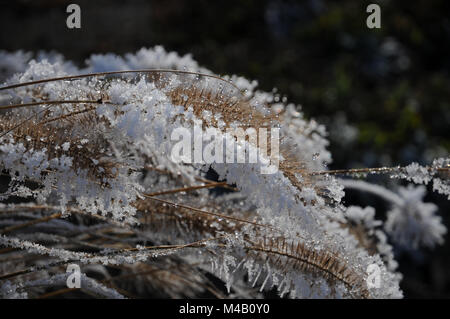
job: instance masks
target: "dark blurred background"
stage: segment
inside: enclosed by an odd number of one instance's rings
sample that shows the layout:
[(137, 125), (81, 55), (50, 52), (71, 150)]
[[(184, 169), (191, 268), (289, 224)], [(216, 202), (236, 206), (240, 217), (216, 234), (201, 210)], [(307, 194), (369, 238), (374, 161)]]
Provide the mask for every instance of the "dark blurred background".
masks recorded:
[[(301, 1), (263, 0), (217, 1), (197, 0), (131, 1), (109, 0), (86, 1), (40, 0), (0, 1), (0, 50), (57, 51), (80, 65), (90, 54), (111, 52), (121, 54), (161, 44), (169, 51), (173, 50), (181, 54), (191, 53), (199, 64), (219, 74), (235, 74), (258, 80), (260, 89), (271, 91), (274, 87), (291, 102), (302, 105), (302, 110), (307, 116), (326, 124), (330, 133), (331, 149), (334, 161), (330, 168), (372, 167), (388, 165), (404, 165), (414, 161), (427, 165), (435, 157), (448, 156), (450, 147), (450, 2), (445, 0), (389, 1), (313, 0)], [(446, 244), (433, 250), (426, 249), (413, 253), (396, 248), (396, 253), (404, 279), (401, 285), (407, 298), (450, 298), (450, 244), (448, 238)], [(350, 192), (345, 199), (347, 204), (373, 205), (382, 212), (387, 205), (371, 196)], [(81, 6), (81, 29), (67, 29), (66, 24), (66, 7), (70, 2)], [(369, 29), (366, 25), (366, 8), (369, 3), (378, 3), (381, 8), (381, 29)], [(429, 194), (425, 200), (437, 203), (446, 225), (450, 226), (450, 206), (443, 196)]]

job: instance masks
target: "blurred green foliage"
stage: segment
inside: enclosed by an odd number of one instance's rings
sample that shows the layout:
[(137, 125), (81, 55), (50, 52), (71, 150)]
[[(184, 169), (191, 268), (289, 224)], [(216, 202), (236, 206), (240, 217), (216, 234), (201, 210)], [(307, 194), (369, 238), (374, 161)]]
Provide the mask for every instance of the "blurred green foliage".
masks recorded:
[[(358, 128), (359, 134), (356, 141), (347, 145), (340, 143), (331, 146), (338, 167), (356, 163), (368, 166), (402, 164), (412, 161), (427, 162), (434, 156), (445, 155), (450, 149), (450, 79), (449, 74), (450, 38), (449, 1), (380, 1), (382, 29), (368, 29), (366, 25), (366, 7), (371, 1), (275, 1), (248, 0), (236, 2), (230, 1), (181, 1), (171, 0), (154, 4), (150, 32), (152, 40), (174, 50), (192, 54), (202, 64), (219, 73), (234, 73), (258, 80), (262, 88), (269, 91), (274, 87), (290, 101), (301, 103), (307, 116), (318, 118), (331, 125), (337, 114), (344, 113), (349, 124)], [(374, 153), (372, 157), (366, 157), (367, 153)]]

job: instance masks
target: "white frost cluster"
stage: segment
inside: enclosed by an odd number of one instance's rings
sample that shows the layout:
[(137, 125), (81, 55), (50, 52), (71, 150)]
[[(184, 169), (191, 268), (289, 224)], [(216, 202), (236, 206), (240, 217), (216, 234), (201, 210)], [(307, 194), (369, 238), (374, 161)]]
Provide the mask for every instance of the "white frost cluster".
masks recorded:
[[(18, 197), (31, 199), (35, 205), (61, 209), (63, 219), (81, 213), (135, 234), (126, 243), (135, 247), (133, 251), (108, 249), (92, 254), (66, 249), (72, 238), (65, 238), (62, 233), (45, 234), (44, 230), (68, 224), (48, 223), (47, 227), (34, 225), (35, 234), (19, 233), (0, 237), (0, 245), (15, 248), (64, 261), (76, 260), (84, 264), (115, 265), (150, 263), (152, 259), (180, 252), (180, 259), (211, 272), (225, 281), (229, 291), (246, 296), (252, 294), (241, 287), (258, 285), (260, 291), (276, 287), (280, 294), (296, 298), (346, 297), (393, 298), (403, 297), (399, 287), (400, 276), (389, 244), (373, 208), (345, 207), (341, 202), (346, 186), (376, 193), (394, 204), (384, 228), (396, 242), (430, 246), (442, 242), (446, 230), (436, 213), (436, 205), (422, 202), (425, 191), (424, 187), (399, 189), (399, 195), (372, 184), (338, 180), (330, 176), (313, 176), (310, 172), (323, 171), (332, 160), (325, 127), (313, 120), (306, 119), (297, 106), (281, 101), (272, 93), (258, 91), (257, 82), (234, 76), (227, 76), (241, 91), (232, 97), (262, 117), (275, 113), (282, 140), (282, 164), (275, 174), (261, 174), (262, 161), (251, 164), (234, 163), (190, 164), (172, 162), (170, 153), (175, 144), (170, 135), (178, 127), (192, 128), (201, 120), (208, 125), (225, 126), (226, 109), (205, 110), (199, 114), (196, 103), (208, 103), (208, 92), (224, 100), (234, 88), (218, 79), (200, 75), (158, 73), (163, 84), (141, 74), (106, 77), (91, 77), (41, 83), (31, 89), (28, 85), (0, 93), (0, 100), (12, 103), (30, 103), (40, 99), (53, 101), (94, 100), (95, 109), (87, 110), (74, 103), (65, 103), (60, 106), (42, 105), (12, 109), (4, 119), (20, 121), (27, 118), (38, 127), (48, 127), (48, 132), (29, 127), (28, 136), (14, 136), (14, 129), (0, 137), (0, 168), (11, 176), (6, 192), (0, 194), (0, 200)], [(41, 54), (31, 61), (32, 54), (20, 52), (12, 54), (0, 52), (7, 84), (24, 83), (41, 79), (96, 72), (145, 69), (178, 69), (213, 75), (211, 71), (199, 66), (190, 55), (182, 56), (158, 46), (121, 57), (113, 54), (93, 55), (86, 62), (86, 67), (79, 69), (56, 54)], [(220, 179), (238, 190), (236, 194), (216, 196), (201, 188), (192, 194), (166, 193), (163, 204), (148, 199), (148, 194), (197, 185), (208, 170), (214, 170)], [(367, 267), (374, 264), (381, 268), (381, 287), (366, 288)], [(415, 182), (429, 182), (430, 170), (410, 165), (405, 174)], [(37, 280), (26, 283), (6, 283), (0, 287), (1, 295), (19, 297), (17, 287), (30, 287), (41, 281)], [(187, 104), (173, 102), (173, 92), (190, 89), (203, 92), (199, 100), (191, 102), (187, 96), (180, 99)], [(26, 216), (34, 206), (9, 204), (0, 206), (12, 216)], [(138, 225), (152, 209), (161, 209), (162, 226), (152, 219), (147, 226)], [(106, 224), (86, 225), (79, 221), (70, 231), (90, 232), (100, 229)], [(149, 241), (156, 245), (169, 243), (178, 247), (147, 251), (141, 244)], [(122, 297), (107, 288), (93, 285), (92, 289), (108, 297)], [(234, 126), (251, 124), (252, 118), (239, 118), (239, 110), (233, 114)], [(164, 212), (170, 208), (176, 211), (171, 217), (180, 219), (174, 226), (164, 219)], [(190, 207), (205, 218), (200, 221), (182, 213)], [(3, 227), (21, 227), (15, 219), (1, 219)], [(365, 239), (355, 235), (354, 225), (360, 225), (367, 231)], [(57, 276), (42, 279), (47, 284), (60, 283), (65, 277)], [(435, 188), (444, 194), (449, 185), (435, 182)], [(250, 149), (255, 146), (245, 140), (239, 147)], [(374, 240), (375, 254), (366, 244)], [(446, 164), (436, 161), (435, 168)], [(37, 140), (33, 134), (46, 136)], [(182, 246), (189, 242), (202, 244)], [(329, 272), (338, 280), (330, 280)]]
[(440, 216), (436, 215), (438, 208), (434, 203), (424, 203), (422, 200), (426, 193), (425, 186), (420, 186), (416, 187), (409, 185), (408, 187), (399, 189), (399, 195), (403, 201), (403, 205), (396, 205), (388, 212), (385, 227), (387, 233), (392, 236), (395, 242), (407, 247), (417, 249), (419, 245), (427, 246), (432, 248), (437, 244), (442, 244), (444, 240), (443, 236), (447, 233), (446, 227), (442, 224), (442, 220)]
[[(341, 183), (347, 188), (351, 188), (371, 193), (379, 196), (391, 204), (391, 208), (387, 213), (387, 219), (384, 225), (387, 234), (391, 235), (393, 242), (406, 248), (416, 249), (420, 246), (432, 248), (437, 244), (442, 244), (444, 240), (444, 236), (447, 232), (447, 228), (442, 223), (442, 218), (437, 214), (438, 208), (435, 204), (423, 202), (423, 199), (426, 194), (426, 188), (422, 185), (417, 186), (399, 187), (398, 192), (396, 193), (386, 188), (363, 181), (347, 180), (341, 180)], [(355, 214), (352, 210), (348, 210), (351, 216)]]

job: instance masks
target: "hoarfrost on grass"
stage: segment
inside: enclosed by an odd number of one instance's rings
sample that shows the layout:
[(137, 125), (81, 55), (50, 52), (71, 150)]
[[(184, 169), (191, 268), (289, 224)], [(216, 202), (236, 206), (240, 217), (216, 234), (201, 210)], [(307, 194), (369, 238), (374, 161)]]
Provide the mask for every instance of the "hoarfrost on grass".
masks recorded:
[[(0, 195), (2, 200), (17, 196), (32, 200), (30, 204), (2, 204), (1, 208), (10, 218), (1, 218), (4, 225), (21, 230), (0, 237), (0, 245), (47, 258), (97, 265), (103, 274), (109, 274), (104, 265), (151, 267), (158, 263), (175, 261), (184, 267), (195, 264), (188, 276), (198, 279), (194, 269), (209, 272), (223, 280), (230, 295), (260, 297), (259, 292), (276, 287), (282, 296), (310, 298), (341, 297), (401, 298), (400, 279), (391, 244), (432, 247), (441, 243), (446, 232), (434, 204), (423, 202), (425, 186), (401, 188), (394, 192), (384, 187), (360, 181), (339, 180), (330, 175), (312, 176), (312, 172), (325, 171), (332, 160), (326, 128), (315, 120), (306, 119), (299, 106), (289, 103), (275, 93), (258, 91), (256, 81), (233, 75), (223, 77), (233, 82), (241, 91), (219, 79), (207, 78), (214, 73), (202, 67), (189, 55), (182, 56), (159, 46), (120, 56), (114, 54), (92, 55), (81, 70), (55, 53), (33, 55), (29, 53), (0, 53), (1, 61), (7, 61), (1, 75), (8, 85), (61, 76), (129, 69), (171, 69), (195, 71), (203, 74), (180, 74), (167, 72), (105, 77), (92, 77), (42, 83), (31, 89), (28, 85), (1, 92), (0, 99), (12, 103), (27, 103), (42, 99), (43, 105), (11, 109), (7, 118), (2, 114), (2, 131), (11, 128), (24, 118), (32, 119), (0, 138), (0, 168), (9, 174), (8, 189)], [(195, 130), (195, 124), (201, 122), (200, 131), (260, 124), (258, 118), (265, 120), (273, 116), (269, 123), (280, 128), (281, 145), (280, 169), (272, 174), (260, 174), (267, 157), (254, 163), (185, 163), (171, 161), (172, 133), (179, 126)], [(440, 193), (449, 194), (448, 182), (439, 175), (439, 170), (449, 164), (448, 159), (438, 159), (429, 168), (413, 163), (395, 175), (418, 184), (433, 182), (433, 188)], [(374, 208), (346, 207), (341, 202), (347, 187), (378, 194), (392, 205), (386, 223), (376, 220)], [(66, 275), (44, 276), (48, 271), (29, 271), (41, 278), (2, 283), (0, 290), (3, 297), (28, 297), (36, 283), (59, 285)], [(217, 195), (199, 186), (213, 182), (206, 179), (208, 171), (214, 171), (235, 193)], [(374, 263), (382, 271), (380, 288), (368, 288), (366, 268)], [(89, 289), (107, 297), (122, 297), (117, 292), (94, 283)], [(219, 133), (213, 140), (199, 140), (213, 148), (235, 137)], [(45, 105), (46, 100), (95, 100), (95, 104), (66, 103), (62, 106)], [(44, 221), (47, 212), (62, 211), (63, 221)], [(247, 151), (259, 147), (244, 139), (237, 147)], [(102, 238), (108, 245), (103, 246), (87, 239), (84, 235)], [(101, 249), (98, 253), (85, 253), (82, 248)], [(20, 221), (24, 216), (34, 221), (25, 225)], [(21, 292), (18, 287), (30, 287), (29, 294)], [(150, 194), (162, 192), (155, 202)], [(162, 283), (159, 290), (165, 291), (169, 283)], [(156, 246), (146, 249), (142, 242)], [(84, 274), (83, 281), (92, 282)], [(87, 221), (88, 215), (97, 222)], [(134, 286), (143, 288), (136, 280)], [(57, 227), (68, 230), (58, 232)]]

